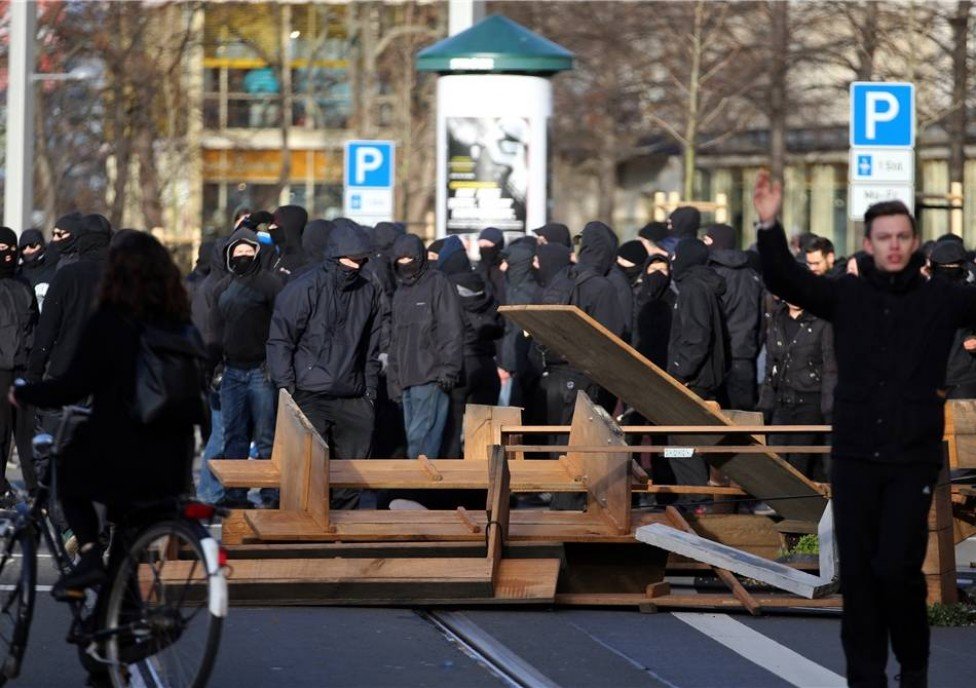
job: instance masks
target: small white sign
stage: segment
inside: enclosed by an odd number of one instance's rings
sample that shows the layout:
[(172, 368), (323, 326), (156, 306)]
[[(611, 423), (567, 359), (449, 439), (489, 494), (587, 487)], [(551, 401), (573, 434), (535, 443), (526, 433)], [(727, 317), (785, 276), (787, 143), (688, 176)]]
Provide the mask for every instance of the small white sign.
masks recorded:
[(913, 184), (897, 183), (876, 184), (860, 183), (851, 183), (849, 187), (848, 210), (850, 219), (863, 221), (864, 215), (868, 207), (876, 203), (892, 200), (897, 200), (902, 202), (908, 207), (909, 211), (914, 213), (915, 189)]
[(914, 170), (915, 166), (914, 151), (910, 149), (851, 148), (850, 152), (849, 171), (850, 182), (895, 182), (912, 184), (914, 180)]
[(382, 188), (346, 187), (344, 198), (344, 206), (346, 216), (362, 224), (373, 224), (384, 221), (390, 221), (394, 213), (394, 194), (392, 188)]
[(694, 447), (665, 447), (664, 453), (664, 457), (670, 459), (681, 458), (686, 459), (694, 457)]

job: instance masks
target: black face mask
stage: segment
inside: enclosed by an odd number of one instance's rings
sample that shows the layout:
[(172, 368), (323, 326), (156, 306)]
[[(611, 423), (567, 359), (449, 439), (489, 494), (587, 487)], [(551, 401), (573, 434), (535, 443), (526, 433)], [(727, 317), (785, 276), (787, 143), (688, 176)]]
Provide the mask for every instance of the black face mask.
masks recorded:
[(484, 246), (479, 248), (481, 260), (486, 266), (494, 266), (498, 264), (501, 250), (499, 246), (492, 246), (488, 247)]
[(933, 276), (940, 276), (945, 279), (955, 282), (964, 282), (966, 279), (966, 272), (964, 268), (960, 266), (950, 266), (934, 265), (932, 268), (932, 272)]
[(414, 277), (420, 272), (420, 261), (416, 260), (416, 259), (408, 263), (404, 264), (397, 262), (395, 264), (395, 270), (400, 277), (407, 279)]
[(43, 248), (39, 248), (33, 254), (27, 255), (22, 248), (20, 254), (22, 265), (31, 265), (43, 258), (45, 252)]
[(644, 269), (642, 265), (636, 265), (629, 267), (620, 267), (621, 271), (622, 271), (631, 285), (636, 284)]
[(17, 248), (10, 248), (0, 252), (0, 275), (7, 276), (13, 275), (16, 270), (17, 264)]
[(61, 254), (65, 254), (70, 253), (75, 251), (77, 242), (77, 235), (73, 233), (60, 237), (56, 237), (52, 240), (57, 246)]
[(256, 257), (253, 256), (244, 255), (246, 256), (235, 256), (230, 258), (229, 265), (232, 272), (237, 275), (245, 275), (251, 267)]

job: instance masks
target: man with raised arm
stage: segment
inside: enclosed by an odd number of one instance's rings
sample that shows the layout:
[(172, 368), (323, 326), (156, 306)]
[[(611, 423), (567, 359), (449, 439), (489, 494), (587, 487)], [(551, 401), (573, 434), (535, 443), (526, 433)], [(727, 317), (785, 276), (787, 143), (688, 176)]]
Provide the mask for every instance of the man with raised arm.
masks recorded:
[(927, 544), (927, 517), (943, 458), (942, 444), (945, 367), (956, 329), (976, 322), (976, 292), (943, 280), (927, 280), (920, 272), (923, 263), (915, 220), (904, 204), (894, 201), (875, 204), (865, 212), (864, 258), (858, 262), (859, 274), (830, 278), (814, 275), (791, 256), (784, 231), (777, 219), (782, 206), (782, 188), (763, 171), (757, 179), (753, 200), (759, 217), (758, 244), (766, 287), (779, 297), (833, 324), (838, 375), (834, 398), (831, 482), (843, 597), (842, 641), (847, 661), (847, 679), (850, 686), (885, 686), (889, 639), (901, 667), (900, 684), (903, 688), (926, 686), (929, 649), (925, 579), (921, 571)]

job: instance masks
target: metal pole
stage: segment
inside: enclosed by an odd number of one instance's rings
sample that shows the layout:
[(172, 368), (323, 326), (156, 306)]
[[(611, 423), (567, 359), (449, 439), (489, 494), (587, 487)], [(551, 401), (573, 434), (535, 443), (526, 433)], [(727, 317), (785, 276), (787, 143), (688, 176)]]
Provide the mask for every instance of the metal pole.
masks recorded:
[(484, 0), (449, 0), (449, 35), (452, 36), (469, 28), (483, 19), (485, 15), (485, 4)]
[(34, 138), (33, 113), (33, 85), (32, 76), (35, 65), (36, 21), (37, 15), (35, 0), (14, 0), (10, 5), (10, 39), (7, 102), (6, 156), (4, 208), (4, 225), (13, 229), (18, 235), (30, 226), (30, 218), (33, 208), (33, 160)]

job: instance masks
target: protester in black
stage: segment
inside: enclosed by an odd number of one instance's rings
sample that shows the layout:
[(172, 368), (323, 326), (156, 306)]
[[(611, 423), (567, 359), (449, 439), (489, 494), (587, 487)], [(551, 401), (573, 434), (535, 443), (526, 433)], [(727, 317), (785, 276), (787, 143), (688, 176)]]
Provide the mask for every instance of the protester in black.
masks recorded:
[(570, 230), (565, 224), (559, 223), (549, 223), (531, 231), (537, 236), (537, 241), (539, 245), (552, 244), (557, 244), (562, 245), (569, 249), (573, 248)]
[(432, 458), (440, 456), (443, 433), (449, 409), (449, 395), (461, 376), (463, 361), (464, 328), (462, 312), (456, 289), (441, 272), (431, 268), (421, 240), (412, 233), (396, 239), (393, 249), (398, 285), (392, 304), (392, 326), (388, 368), (388, 385), (391, 398), (402, 400), (408, 447), (408, 457), (415, 458), (422, 454)]
[(302, 235), (308, 220), (308, 213), (304, 208), (294, 205), (284, 205), (275, 210), (272, 221), (267, 228), (275, 245), (278, 254), (272, 265), (272, 270), (285, 280), (290, 279), (306, 262), (302, 242)]
[[(524, 408), (535, 392), (540, 372), (529, 363), (530, 339), (521, 327), (506, 318), (505, 323), (505, 333), (497, 348), (499, 373), (502, 380), (511, 379), (510, 405)], [(529, 236), (515, 241), (506, 248), (504, 256), (507, 266), (505, 276), (508, 305), (525, 305), (537, 302), (541, 289), (533, 266), (539, 246)], [(568, 260), (569, 250), (563, 246), (566, 255)]]
[(43, 309), (43, 301), (56, 271), (58, 260), (58, 253), (56, 247), (47, 245), (41, 232), (36, 229), (28, 229), (23, 232), (19, 241), (20, 265), (18, 274), (29, 283), (34, 291), (39, 311)]
[[(441, 253), (438, 268), (446, 275), (457, 292), (462, 311), (464, 327), (464, 360), (462, 376), (450, 394), (450, 409), (444, 431), (442, 455), (447, 458), (461, 458), (463, 418), (466, 404), (497, 405), (501, 386), (495, 356), (495, 343), (504, 335), (505, 325), (498, 311), (498, 304), (492, 295), (482, 275), (473, 270), (464, 248), (460, 246), (459, 250), (453, 252), (444, 260), (445, 252)], [(449, 237), (449, 241), (461, 242), (457, 237)]]
[[(268, 377), (266, 366), (266, 344), (275, 300), (282, 287), (281, 278), (264, 269), (259, 253), (262, 249), (253, 230), (239, 229), (232, 234), (224, 255), (229, 273), (215, 286), (211, 333), (214, 340), (207, 342), (214, 359), (224, 363), (220, 392), (224, 431), (224, 459), (248, 459), (253, 438), (259, 459), (270, 459), (273, 444), (276, 409), (276, 391)], [(225, 490), (227, 505), (234, 507), (247, 507), (246, 489)], [(262, 499), (265, 506), (273, 506), (277, 499), (277, 490), (262, 489)]]
[(736, 248), (737, 240), (734, 227), (723, 224), (709, 226), (704, 240), (709, 248), (709, 266), (726, 281), (726, 289), (720, 301), (729, 336), (731, 359), (725, 385), (725, 396), (723, 406), (733, 409), (749, 411), (754, 409), (757, 399), (757, 379), (756, 360), (759, 354), (762, 313), (763, 286), (759, 274), (750, 266), (748, 254)]
[(782, 189), (761, 172), (753, 196), (761, 226), (758, 241), (766, 284), (773, 293), (834, 324), (838, 375), (834, 404), (831, 485), (844, 605), (841, 636), (848, 664), (847, 676), (851, 686), (885, 686), (888, 639), (901, 666), (901, 686), (926, 686), (929, 638), (926, 610), (926, 583), (921, 571), (928, 538), (928, 516), (934, 488), (943, 464), (944, 400), (939, 392), (944, 382), (947, 360), (957, 329), (976, 324), (976, 291), (941, 279), (926, 280), (920, 272), (925, 259), (917, 252), (919, 241), (913, 217), (901, 202), (883, 202), (870, 207), (865, 216), (864, 259), (858, 262), (860, 277), (819, 278), (793, 260), (777, 217), (782, 206)]
[(57, 268), (75, 262), (78, 257), (75, 247), (76, 241), (79, 235), (84, 232), (84, 216), (76, 210), (57, 219), (52, 230), (52, 244), (57, 250), (58, 263)]
[[(329, 234), (324, 260), (285, 288), (276, 301), (267, 342), (268, 369), (275, 387), (287, 390), (330, 447), (332, 459), (364, 459), (370, 457), (380, 364), (379, 359), (382, 322), (382, 295), (380, 289), (361, 273), (371, 251), (367, 236), (360, 230), (343, 223), (335, 226)], [(360, 498), (357, 490), (334, 490), (332, 498), (333, 508), (356, 508)]]
[[(9, 390), (14, 380), (22, 375), (26, 367), (28, 353), (32, 343), (33, 332), (37, 319), (37, 306), (33, 291), (28, 283), (16, 275), (17, 265), (17, 236), (12, 229), (0, 226), (0, 388)], [(19, 421), (17, 410), (4, 398), (0, 403), (0, 484), (0, 503), (8, 503), (13, 495), (8, 495), (10, 488), (5, 476), (7, 461)], [(19, 434), (17, 442), (21, 463), (24, 467), (24, 476), (29, 488), (34, 488), (29, 437), (25, 447), (23, 435)]]
[[(945, 390), (947, 399), (976, 399), (976, 327), (965, 327), (957, 331), (952, 344), (946, 370)], [(966, 252), (962, 244), (951, 240), (945, 241), (941, 240), (933, 247), (929, 260), (929, 268), (933, 279), (943, 279), (956, 284), (967, 286)]]
[(635, 287), (635, 311), (634, 348), (664, 371), (668, 365), (668, 351), (673, 313), (678, 293), (672, 288), (670, 273), (670, 262), (667, 256), (658, 254), (650, 257), (644, 275)]
[(502, 252), (505, 246), (505, 240), (502, 231), (494, 227), (489, 227), (479, 232), (478, 243), (480, 258), (477, 268), (491, 288), (493, 296), (501, 306), (507, 304), (505, 289), (504, 273), (501, 268), (502, 260)]
[(187, 276), (184, 281), (191, 304), (194, 299), (196, 291), (210, 273), (212, 268), (212, 257), (216, 241), (211, 239), (202, 241), (198, 250), (197, 260), (192, 270)]
[(59, 464), (58, 498), (70, 526), (79, 541), (81, 557), (74, 569), (57, 583), (52, 593), (60, 597), (104, 580), (99, 520), (92, 501), (108, 505), (110, 518), (117, 521), (134, 503), (175, 497), (186, 492), (190, 481), (195, 429), (188, 420), (163, 419), (146, 425), (131, 415), (142, 324), (178, 331), (200, 342), (189, 321), (189, 306), (179, 272), (165, 248), (149, 233), (124, 229), (113, 243), (100, 291), (98, 308), (85, 325), (69, 365), (57, 379), (16, 388), (11, 395), (16, 403), (50, 408), (75, 403), (92, 396), (92, 415), (82, 434), (72, 442), (73, 452)]
[[(758, 406), (771, 425), (821, 425), (830, 423), (837, 376), (833, 329), (829, 323), (800, 308), (780, 302), (771, 315), (766, 331), (766, 354), (765, 373)], [(829, 458), (821, 454), (806, 454), (790, 453), (785, 456), (791, 464), (807, 477), (820, 482), (829, 481)], [(778, 446), (812, 446), (824, 444), (822, 436), (817, 433), (770, 435), (769, 443)]]

